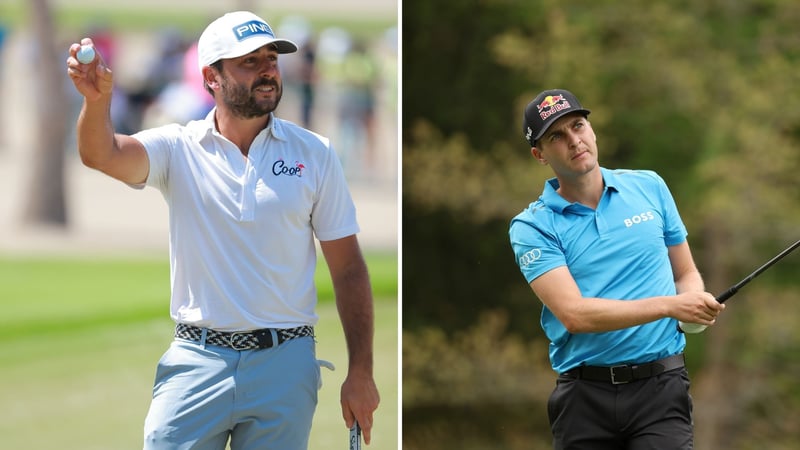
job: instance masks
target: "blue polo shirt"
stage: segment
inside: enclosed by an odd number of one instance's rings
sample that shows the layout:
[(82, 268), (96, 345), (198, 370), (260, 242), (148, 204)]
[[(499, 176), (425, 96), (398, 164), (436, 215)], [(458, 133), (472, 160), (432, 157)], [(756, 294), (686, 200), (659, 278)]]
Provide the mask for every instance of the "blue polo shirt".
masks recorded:
[[(652, 171), (636, 170), (611, 170), (603, 168), (604, 191), (596, 210), (577, 203), (569, 203), (555, 191), (560, 187), (555, 178), (546, 181), (542, 195), (511, 221), (509, 235), (517, 262), (528, 283), (554, 268), (567, 265), (584, 298), (631, 300), (677, 293), (666, 247), (684, 243), (687, 233), (672, 196), (662, 178)], [(550, 341), (549, 355), (554, 371), (562, 373), (580, 365), (611, 366), (616, 364), (648, 362), (679, 353), (685, 346), (685, 337), (677, 331), (676, 319), (663, 319), (630, 328), (609, 332), (571, 334), (545, 305), (541, 315), (541, 325)]]

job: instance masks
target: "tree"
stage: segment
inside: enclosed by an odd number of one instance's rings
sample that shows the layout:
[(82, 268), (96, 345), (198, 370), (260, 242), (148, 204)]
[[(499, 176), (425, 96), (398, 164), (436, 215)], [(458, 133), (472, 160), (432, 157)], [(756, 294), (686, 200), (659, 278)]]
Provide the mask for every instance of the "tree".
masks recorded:
[[(450, 338), (480, 327), (488, 310), (508, 314), (508, 332), (532, 342), (543, 337), (538, 332), (539, 305), (513, 262), (507, 238), (508, 220), (537, 196), (548, 174), (532, 162), (521, 133), (521, 108), (541, 89), (560, 87), (572, 90), (592, 112), (590, 119), (599, 139), (601, 163), (606, 167), (653, 168), (667, 179), (690, 233), (689, 239), (709, 290), (718, 293), (797, 238), (800, 159), (800, 94), (796, 66), (800, 57), (800, 44), (792, 30), (800, 13), (800, 3), (788, 0), (673, 2), (591, 0), (530, 2), (510, 0), (468, 1), (454, 5), (412, 0), (404, 2), (403, 129), (403, 326), (416, 348), (404, 356), (405, 377), (424, 377), (408, 387), (426, 385), (424, 365), (405, 361), (430, 352), (423, 338), (439, 327)], [(797, 306), (799, 258), (787, 259), (731, 303), (722, 321), (704, 334), (690, 339), (687, 354), (695, 383), (693, 389), (698, 420), (697, 447), (730, 448), (779, 447), (797, 436), (800, 411), (800, 390), (783, 375), (799, 373), (793, 355), (800, 349), (796, 328), (800, 311)], [(448, 371), (427, 369), (436, 376), (427, 386), (505, 382), (458, 374), (445, 381), (440, 378)], [(777, 400), (779, 416), (768, 417), (771, 410), (765, 399)], [(476, 442), (481, 437), (464, 431), (464, 442)], [(543, 402), (547, 399), (531, 396), (529, 402)], [(510, 442), (493, 448), (515, 448)], [(441, 348), (441, 343), (433, 338), (430, 345)], [(419, 423), (403, 429), (416, 430)]]
[(68, 102), (64, 90), (65, 58), (60, 58), (53, 39), (55, 29), (51, 8), (47, 0), (34, 0), (28, 3), (35, 45), (37, 70), (33, 72), (36, 78), (33, 83), (34, 89), (32, 96), (35, 107), (36, 123), (29, 128), (35, 132), (30, 160), (32, 173), (27, 190), (27, 201), (23, 215), (23, 221), (27, 224), (65, 226), (67, 222), (65, 191), (64, 145), (67, 135)]

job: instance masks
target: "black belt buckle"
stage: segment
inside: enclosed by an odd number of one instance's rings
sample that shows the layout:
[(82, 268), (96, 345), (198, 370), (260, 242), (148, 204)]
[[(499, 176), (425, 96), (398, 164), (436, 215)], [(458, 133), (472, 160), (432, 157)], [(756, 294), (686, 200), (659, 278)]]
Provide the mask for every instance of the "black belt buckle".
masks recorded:
[(631, 366), (625, 365), (617, 365), (609, 368), (610, 373), (611, 383), (615, 385), (628, 383), (633, 380), (633, 375)]
[(262, 330), (257, 330), (251, 333), (257, 338), (258, 344), (258, 348), (261, 349), (270, 348), (277, 344), (273, 340), (272, 333), (270, 329), (260, 329)]

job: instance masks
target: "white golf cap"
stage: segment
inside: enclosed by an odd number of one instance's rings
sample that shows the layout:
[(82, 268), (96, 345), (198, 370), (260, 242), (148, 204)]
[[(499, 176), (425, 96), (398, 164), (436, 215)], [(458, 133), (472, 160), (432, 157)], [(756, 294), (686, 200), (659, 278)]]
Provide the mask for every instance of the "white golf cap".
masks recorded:
[(239, 57), (249, 53), (265, 45), (272, 44), (276, 46), (278, 53), (292, 53), (298, 50), (297, 45), (292, 41), (276, 38), (273, 31), (266, 21), (248, 11), (238, 11), (226, 14), (210, 23), (203, 32), (198, 41), (198, 62), (200, 70), (205, 66), (211, 65), (219, 60)]

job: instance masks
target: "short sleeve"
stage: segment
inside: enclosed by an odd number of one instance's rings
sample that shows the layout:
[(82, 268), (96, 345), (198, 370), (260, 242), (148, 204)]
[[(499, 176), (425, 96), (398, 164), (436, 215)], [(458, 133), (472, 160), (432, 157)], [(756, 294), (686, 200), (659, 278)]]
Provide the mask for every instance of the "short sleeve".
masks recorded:
[(686, 240), (687, 230), (681, 218), (675, 201), (665, 181), (660, 176), (655, 175), (658, 181), (659, 194), (663, 216), (665, 221), (664, 226), (664, 238), (666, 246), (671, 246), (680, 244)]
[(562, 248), (556, 235), (548, 230), (546, 226), (547, 221), (534, 221), (537, 214), (545, 216), (545, 210), (532, 207), (513, 219), (510, 224), (509, 233), (512, 248), (519, 268), (528, 283), (549, 271), (558, 267), (566, 265), (566, 259)]
[(179, 131), (174, 124), (141, 131), (132, 136), (140, 141), (145, 148), (149, 159), (149, 172), (145, 185), (154, 187), (163, 192), (166, 188), (170, 156), (176, 145), (176, 141)]
[(358, 233), (360, 230), (357, 222), (355, 206), (345, 178), (341, 164), (335, 152), (331, 146), (325, 146), (327, 153), (319, 185), (318, 195), (313, 207), (311, 221), (317, 239), (325, 241), (338, 239)]

